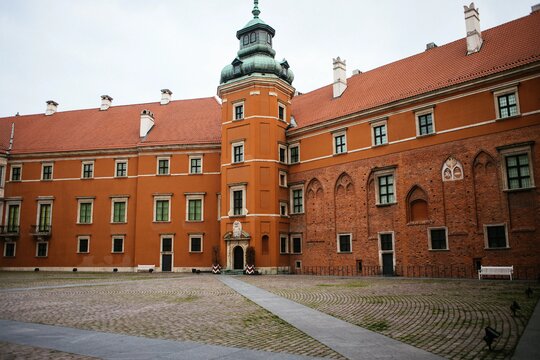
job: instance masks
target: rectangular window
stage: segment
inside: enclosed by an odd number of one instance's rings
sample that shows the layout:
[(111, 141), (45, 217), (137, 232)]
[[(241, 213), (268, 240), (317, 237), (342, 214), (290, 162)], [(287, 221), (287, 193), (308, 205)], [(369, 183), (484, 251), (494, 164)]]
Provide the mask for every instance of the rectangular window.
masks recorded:
[(19, 221), (20, 205), (18, 204), (8, 204), (7, 228), (7, 232), (10, 233), (19, 233)]
[(393, 234), (391, 233), (381, 233), (383, 234), (379, 234), (380, 238), (381, 251), (392, 251), (393, 249)]
[(85, 236), (82, 236), (78, 237), (78, 243), (77, 252), (80, 253), (89, 253), (89, 241), (90, 241), (89, 237)]
[(432, 115), (433, 114), (429, 113), (428, 114), (420, 115), (418, 117), (418, 129), (419, 135), (425, 135), (434, 133), (433, 128), (433, 124)]
[(287, 148), (285, 145), (281, 145), (280, 143), (279, 148), (279, 162), (282, 163), (286, 163), (287, 161)]
[(506, 230), (506, 226), (503, 224), (501, 225), (485, 225), (485, 235), (487, 239), (487, 247), (491, 249), (492, 248), (507, 248), (508, 246)]
[(0, 188), (3, 188), (4, 186), (4, 166), (0, 166)]
[(280, 235), (280, 253), (283, 254), (287, 254), (288, 252), (288, 236), (286, 235)]
[(123, 199), (119, 200), (121, 199), (115, 200), (113, 198), (112, 203), (112, 223), (126, 223), (127, 221), (127, 200)]
[(531, 180), (529, 164), (529, 158), (527, 152), (522, 154), (510, 155), (505, 157), (506, 170), (508, 189), (512, 189), (531, 188)]
[(236, 215), (243, 215), (243, 191), (241, 190), (236, 190), (234, 191), (233, 192), (233, 214)]
[(44, 180), (52, 180), (53, 172), (53, 165), (51, 164), (42, 164), (42, 175), (41, 179)]
[(293, 203), (292, 209), (292, 213), (295, 214), (302, 213), (304, 212), (303, 203), (303, 188), (293, 188), (291, 189), (292, 199), (292, 205)]
[(347, 152), (346, 141), (346, 136), (345, 132), (341, 132), (333, 134), (334, 142), (334, 154), (338, 154), (345, 153)]
[(202, 199), (188, 199), (188, 221), (202, 221)]
[(244, 106), (243, 102), (241, 103), (234, 104), (234, 120), (240, 120), (244, 118)]
[(289, 146), (289, 154), (290, 164), (294, 164), (299, 162), (300, 160), (299, 145), (293, 145)]
[(287, 187), (287, 173), (284, 171), (279, 171), (279, 186), (283, 187)]
[(21, 181), (22, 175), (21, 176), (22, 170), (22, 166), (20, 165), (12, 165), (11, 168), (11, 178), (10, 176), (11, 181)]
[(448, 249), (447, 240), (447, 232), (446, 228), (430, 228), (432, 229), (428, 229), (429, 233), (430, 245), (430, 249), (433, 250), (446, 250)]
[(516, 93), (512, 92), (513, 93), (502, 94), (504, 95), (497, 96), (498, 110), (499, 114), (499, 118), (504, 118), (514, 116), (519, 114), (518, 108), (517, 101)]
[(88, 224), (92, 223), (92, 207), (93, 203), (91, 202), (79, 202), (79, 214), (78, 223), (81, 224)]
[(15, 257), (16, 247), (16, 243), (12, 242), (5, 242), (4, 245), (4, 254), (3, 252), (4, 257)]
[(338, 234), (338, 252), (341, 253), (348, 253), (352, 251), (352, 235), (350, 234)]
[(173, 238), (171, 237), (162, 237), (161, 242), (162, 240), (162, 244), (161, 251), (165, 253), (174, 251), (173, 250)]
[(278, 116), (279, 120), (284, 121), (285, 121), (285, 106), (281, 104), (279, 104), (278, 107)]
[(189, 158), (190, 164), (190, 168), (189, 173), (192, 174), (201, 174), (202, 172), (202, 157), (199, 156), (195, 157), (194, 156)]
[(46, 242), (39, 242), (37, 243), (36, 244), (36, 257), (47, 257), (48, 253), (48, 243)]
[(283, 216), (287, 216), (288, 214), (287, 207), (287, 203), (285, 202), (281, 202), (279, 203), (280, 211), (280, 215)]
[(299, 236), (292, 236), (292, 253), (297, 254), (303, 253), (302, 252), (302, 238)]
[(191, 235), (189, 236), (190, 248), (189, 252), (201, 253), (203, 248), (203, 241), (202, 236), (198, 235)]
[(383, 175), (378, 177), (378, 186), (379, 200), (379, 204), (389, 204), (394, 203), (394, 179), (393, 175)]
[(115, 168), (116, 166), (115, 173), (115, 177), (127, 177), (127, 164), (128, 166), (127, 160), (117, 160), (115, 163)]
[(88, 179), (89, 178), (93, 178), (94, 174), (94, 162), (83, 162), (82, 165), (82, 178)]
[(233, 163), (239, 163), (244, 161), (244, 143), (242, 142), (238, 143), (233, 143), (232, 145), (233, 159)]
[(378, 145), (382, 145), (387, 143), (387, 138), (386, 123), (378, 125), (375, 125), (372, 127), (373, 131), (373, 145), (377, 146)]
[(155, 216), (154, 221), (159, 222), (168, 222), (169, 220), (170, 201), (166, 199), (156, 199), (155, 202)]
[(168, 158), (158, 158), (157, 162), (158, 162), (157, 166), (158, 164), (157, 174), (160, 175), (169, 175), (169, 165), (170, 159)]
[(124, 237), (116, 236), (112, 238), (112, 252), (115, 253), (123, 253), (124, 251)]
[(39, 210), (38, 217), (38, 227), (37, 231), (40, 232), (48, 232), (50, 231), (51, 221), (51, 216), (52, 204), (48, 203), (40, 203), (42, 204), (38, 204), (38, 212)]

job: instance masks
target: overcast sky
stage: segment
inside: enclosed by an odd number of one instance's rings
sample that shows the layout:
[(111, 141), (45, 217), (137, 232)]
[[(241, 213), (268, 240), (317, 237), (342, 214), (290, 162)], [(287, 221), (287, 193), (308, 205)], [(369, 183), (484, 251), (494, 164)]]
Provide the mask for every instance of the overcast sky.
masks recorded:
[[(216, 94), (221, 69), (233, 60), (240, 45), (234, 34), (251, 19), (253, 0), (0, 0), (0, 117), (11, 116), (18, 112), (22, 115), (44, 112), (46, 99), (59, 102), (59, 111), (99, 107), (101, 94), (114, 97), (113, 105), (140, 103), (159, 101), (161, 88), (171, 88), (174, 100), (212, 96)], [(260, 0), (261, 19), (277, 30), (273, 45), (279, 60), (286, 58), (295, 74), (294, 87), (301, 92), (308, 92), (332, 82), (332, 58), (339, 56), (347, 60), (347, 76), (355, 69), (366, 71), (423, 51), (429, 41), (441, 45), (465, 37), (463, 6), (468, 2), (461, 0)], [(531, 6), (538, 0), (476, 0), (483, 30), (529, 14)]]

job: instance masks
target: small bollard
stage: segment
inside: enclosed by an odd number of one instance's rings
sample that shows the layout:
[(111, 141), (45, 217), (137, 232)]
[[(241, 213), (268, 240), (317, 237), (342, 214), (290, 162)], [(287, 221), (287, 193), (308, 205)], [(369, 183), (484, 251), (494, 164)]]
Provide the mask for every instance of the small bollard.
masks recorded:
[(525, 290), (525, 294), (526, 294), (528, 298), (532, 298), (531, 297), (533, 293), (533, 291), (530, 287), (530, 286)]
[(494, 329), (488, 326), (488, 327), (485, 328), (485, 334), (484, 338), (483, 338), (486, 343), (487, 344), (490, 351), (492, 350), (492, 344), (496, 338), (500, 337), (500, 333)]
[(521, 310), (521, 308), (519, 304), (514, 300), (511, 305), (510, 308), (512, 312), (514, 317), (516, 316), (516, 312), (520, 310)]

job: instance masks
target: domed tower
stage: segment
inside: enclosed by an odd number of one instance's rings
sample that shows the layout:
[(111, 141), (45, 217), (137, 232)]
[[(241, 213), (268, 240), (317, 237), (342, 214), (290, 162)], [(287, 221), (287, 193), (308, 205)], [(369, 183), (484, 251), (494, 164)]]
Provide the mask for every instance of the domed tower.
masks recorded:
[(289, 198), (287, 186), (287, 163), (288, 155), (285, 132), (290, 123), (290, 103), (295, 91), (291, 84), (294, 76), (286, 60), (276, 61), (272, 44), (275, 30), (259, 18), (258, 0), (254, 0), (253, 17), (236, 35), (240, 43), (240, 48), (234, 60), (222, 69), (218, 95), (222, 100), (221, 198), (220, 223), (222, 241), (220, 246), (221, 262), (228, 269), (243, 270), (246, 265), (246, 252), (249, 246), (255, 249), (255, 266), (260, 271), (268, 273), (288, 270), (289, 260), (286, 251), (280, 251), (280, 241), (284, 242), (289, 230), (288, 208)]

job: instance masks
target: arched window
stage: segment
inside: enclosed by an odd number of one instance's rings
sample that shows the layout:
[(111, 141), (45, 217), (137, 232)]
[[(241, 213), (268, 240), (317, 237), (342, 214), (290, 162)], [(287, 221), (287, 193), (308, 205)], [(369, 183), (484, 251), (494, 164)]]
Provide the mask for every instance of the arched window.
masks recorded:
[(251, 43), (255, 42), (257, 37), (257, 34), (258, 33), (254, 32), (250, 34), (250, 43)]

